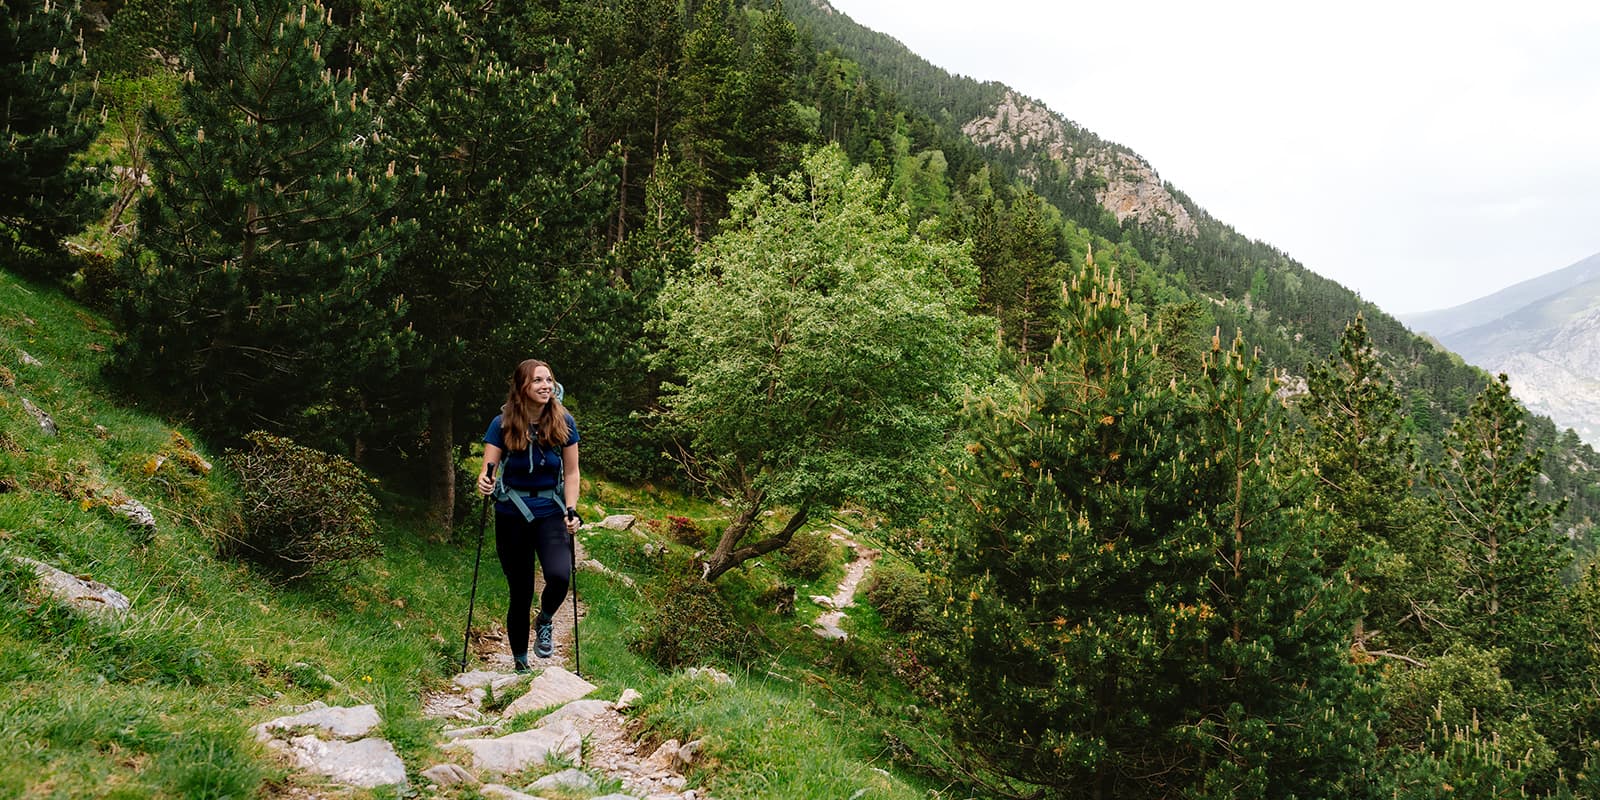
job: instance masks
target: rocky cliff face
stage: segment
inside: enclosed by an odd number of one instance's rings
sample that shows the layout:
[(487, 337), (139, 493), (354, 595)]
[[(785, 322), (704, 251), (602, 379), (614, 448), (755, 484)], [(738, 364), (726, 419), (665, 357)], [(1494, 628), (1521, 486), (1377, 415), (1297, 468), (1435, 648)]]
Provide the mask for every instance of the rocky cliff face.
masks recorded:
[(1570, 320), (1556, 330), (1545, 345), (1533, 350), (1503, 353), (1485, 358), (1480, 365), (1492, 372), (1507, 374), (1513, 392), (1532, 412), (1548, 416), (1559, 425), (1573, 428), (1590, 447), (1600, 448), (1600, 309), (1592, 309)]
[[(1075, 181), (1091, 181), (1095, 186), (1095, 199), (1121, 222), (1131, 218), (1138, 221), (1164, 224), (1181, 233), (1193, 234), (1197, 227), (1188, 211), (1171, 193), (1150, 165), (1133, 153), (1108, 147), (1093, 147), (1075, 143), (1064, 120), (1044, 106), (1008, 90), (991, 115), (970, 120), (962, 128), (965, 135), (979, 146), (1009, 152), (1042, 152), (1065, 165)], [(1038, 179), (1038, 174), (1025, 174), (1025, 178)]]

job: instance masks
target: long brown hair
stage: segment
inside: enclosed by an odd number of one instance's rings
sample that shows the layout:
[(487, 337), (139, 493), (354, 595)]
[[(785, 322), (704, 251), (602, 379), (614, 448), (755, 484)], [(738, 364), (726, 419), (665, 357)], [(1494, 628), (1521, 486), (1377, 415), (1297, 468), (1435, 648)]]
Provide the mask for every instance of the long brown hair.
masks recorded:
[(502, 432), (507, 451), (525, 450), (530, 444), (530, 430), (536, 428), (540, 444), (545, 447), (564, 448), (570, 435), (566, 419), (566, 410), (554, 394), (535, 420), (533, 402), (527, 397), (525, 389), (534, 380), (536, 368), (543, 367), (550, 371), (553, 381), (554, 374), (548, 363), (535, 359), (527, 359), (520, 363), (512, 374), (506, 402), (502, 409)]

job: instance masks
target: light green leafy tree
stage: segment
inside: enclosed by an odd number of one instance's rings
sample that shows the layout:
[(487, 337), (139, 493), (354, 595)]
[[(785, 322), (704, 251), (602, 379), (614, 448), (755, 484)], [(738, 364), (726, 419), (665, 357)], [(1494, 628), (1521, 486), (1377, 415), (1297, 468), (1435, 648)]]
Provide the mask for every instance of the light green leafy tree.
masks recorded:
[[(865, 168), (852, 168), (837, 146), (810, 153), (802, 170), (768, 184), (758, 180), (734, 196), (725, 230), (707, 244), (688, 271), (669, 278), (660, 298), (661, 364), (681, 377), (666, 387), (664, 419), (681, 438), (681, 461), (690, 475), (733, 502), (734, 517), (708, 557), (706, 576), (711, 581), (747, 559), (781, 548), (806, 521), (847, 499), (892, 508), (904, 489), (926, 474), (930, 454), (952, 423), (963, 386), (990, 374), (983, 351), (993, 330), (968, 312), (977, 277), (965, 248), (912, 233), (903, 209), (886, 201), (884, 184)], [(776, 531), (764, 528), (765, 510), (785, 509)]]

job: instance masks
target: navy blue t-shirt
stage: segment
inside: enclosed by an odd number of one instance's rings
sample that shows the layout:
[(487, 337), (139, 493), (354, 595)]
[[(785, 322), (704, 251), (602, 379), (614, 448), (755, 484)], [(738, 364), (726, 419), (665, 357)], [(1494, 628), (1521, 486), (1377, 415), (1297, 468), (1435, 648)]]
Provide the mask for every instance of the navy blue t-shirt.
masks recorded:
[[(538, 442), (537, 430), (533, 431), (531, 447), (518, 451), (507, 450), (504, 440), (501, 414), (492, 419), (483, 440), (485, 444), (494, 445), (503, 451), (500, 473), (502, 481), (509, 488), (532, 492), (556, 488), (561, 479), (563, 467), (560, 448), (546, 447)], [(524, 500), (536, 517), (546, 517), (562, 513), (562, 508), (550, 499), (529, 497)], [(573, 415), (566, 413), (565, 418), (570, 434), (565, 446), (576, 445), (581, 440)], [(515, 505), (509, 501), (496, 502), (497, 513), (519, 513)]]

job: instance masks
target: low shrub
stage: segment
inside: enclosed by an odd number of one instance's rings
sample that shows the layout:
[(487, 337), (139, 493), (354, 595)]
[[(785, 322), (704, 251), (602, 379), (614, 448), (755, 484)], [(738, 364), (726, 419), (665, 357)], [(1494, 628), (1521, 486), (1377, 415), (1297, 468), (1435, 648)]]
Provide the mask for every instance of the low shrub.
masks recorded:
[(706, 538), (706, 534), (691, 518), (683, 516), (668, 516), (661, 520), (656, 522), (652, 525), (652, 529), (663, 534), (673, 541), (686, 546), (698, 548), (704, 545)]
[(911, 567), (903, 564), (880, 561), (873, 569), (865, 587), (866, 600), (877, 610), (889, 630), (900, 632), (926, 629), (932, 618), (932, 608), (929, 597), (929, 582), (927, 576)]
[(818, 530), (803, 530), (795, 533), (789, 543), (782, 548), (784, 570), (804, 582), (814, 581), (820, 578), (829, 570), (841, 563), (840, 549), (825, 532)]
[(374, 482), (344, 458), (295, 444), (292, 440), (255, 431), (246, 437), (251, 447), (242, 451), (230, 451), (224, 459), (242, 485), (244, 527), (231, 551), (284, 578), (292, 579), (326, 571), (337, 565), (376, 554)]
[(748, 663), (753, 657), (757, 647), (750, 632), (736, 620), (715, 586), (705, 581), (687, 565), (677, 565), (645, 585), (648, 611), (639, 619), (637, 630), (629, 644), (632, 649), (659, 665), (668, 669), (717, 663), (731, 665)]

